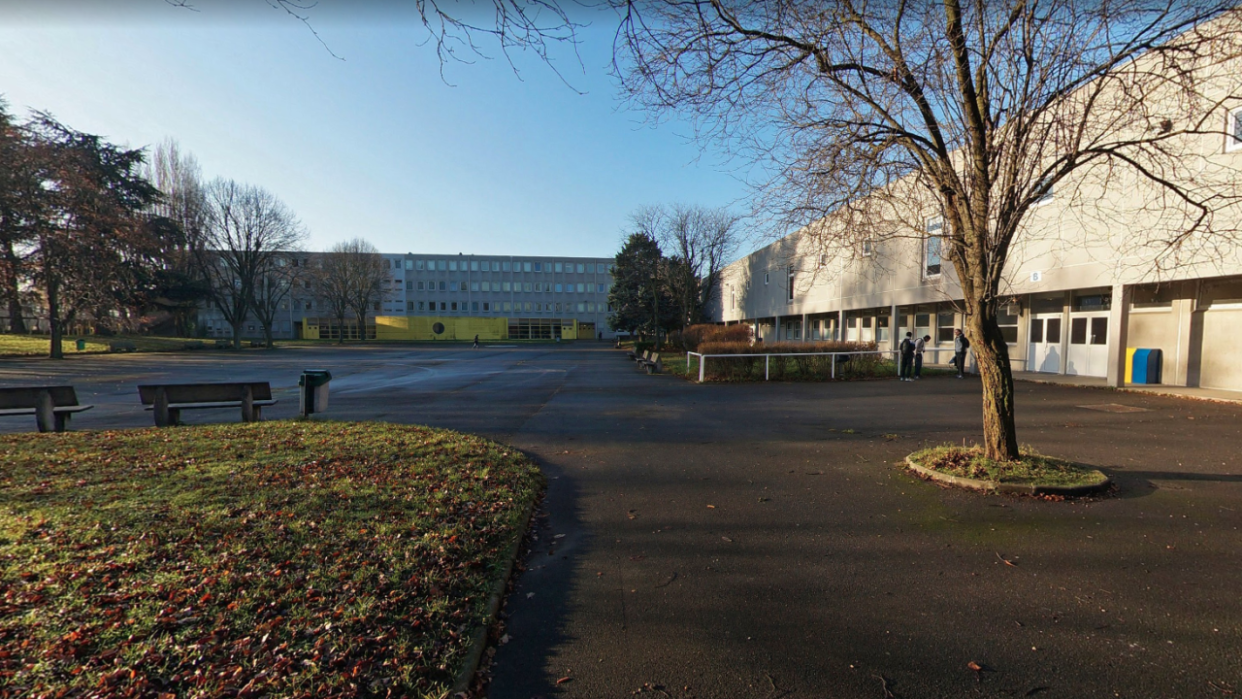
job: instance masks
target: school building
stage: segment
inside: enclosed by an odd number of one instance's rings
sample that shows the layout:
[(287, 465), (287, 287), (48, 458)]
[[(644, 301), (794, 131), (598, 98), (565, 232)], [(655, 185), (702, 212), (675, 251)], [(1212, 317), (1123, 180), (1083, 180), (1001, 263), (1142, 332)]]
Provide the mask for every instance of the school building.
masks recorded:
[[(1014, 371), (1104, 377), (1113, 387), (1132, 382), (1136, 355), (1151, 367), (1139, 382), (1159, 379), (1162, 384), (1242, 391), (1242, 224), (1237, 206), (1213, 213), (1216, 236), (1188, 236), (1173, 252), (1165, 245), (1177, 231), (1164, 193), (1130, 169), (1114, 168), (1105, 172), (1086, 170), (1062, 182), (1031, 210), (1007, 262), (1000, 319)], [(950, 358), (954, 329), (963, 327), (961, 292), (940, 235), (944, 226), (935, 203), (914, 194), (901, 212), (877, 226), (874, 237), (853, 237), (850, 244), (832, 248), (833, 227), (847, 225), (833, 214), (743, 257), (723, 270), (721, 296), (713, 312), (718, 322), (748, 324), (762, 341), (873, 340), (886, 349), (895, 348), (906, 332), (931, 336), (932, 360)], [(1242, 178), (1242, 102), (1229, 96), (1242, 94), (1242, 65), (1216, 68), (1201, 84), (1221, 102), (1210, 116), (1209, 134), (1181, 136), (1175, 146), (1192, 165), (1193, 188), (1216, 186), (1232, 195)]]
[[(472, 340), (476, 335), (482, 340), (540, 340), (613, 338), (614, 334), (607, 325), (608, 295), (612, 282), (613, 258), (558, 258), (542, 256), (422, 255), (410, 254), (383, 254), (383, 262), (387, 276), (380, 296), (361, 330), (353, 317), (342, 324), (332, 317), (324, 299), (317, 297), (311, 277), (298, 280), (288, 300), (281, 307), (283, 317), (273, 327), (278, 339), (359, 339), (364, 332), (367, 339), (390, 340)], [(199, 323), (209, 337), (231, 337), (232, 330), (215, 309), (208, 305), (199, 311)], [(262, 326), (252, 317), (243, 328), (244, 337), (261, 338)], [(303, 267), (314, 266), (316, 253), (300, 254), (296, 263)]]

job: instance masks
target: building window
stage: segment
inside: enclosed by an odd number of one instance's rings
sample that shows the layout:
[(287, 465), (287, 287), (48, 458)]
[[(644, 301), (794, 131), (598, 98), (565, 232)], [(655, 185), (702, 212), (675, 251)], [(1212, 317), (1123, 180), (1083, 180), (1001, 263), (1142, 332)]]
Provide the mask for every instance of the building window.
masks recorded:
[(542, 292), (543, 290), (543, 284), (541, 283), (535, 283), (534, 286), (534, 291), (537, 292)]
[(597, 287), (597, 293), (604, 293), (605, 291), (605, 285), (603, 284), (598, 284)]
[(509, 272), (511, 268), (511, 263), (507, 261), (506, 261), (502, 263), (502, 270), (506, 272)]
[(471, 302), (472, 307), (472, 311), (478, 311), (479, 309), (479, 302)]
[(414, 309), (414, 302), (412, 301), (408, 301), (407, 304), (407, 311), (413, 311)]
[(997, 315), (997, 321), (1003, 336), (1007, 344), (1016, 344), (1018, 339), (1019, 308), (1015, 305), (999, 307)]
[(527, 272), (531, 272), (532, 265), (533, 264), (529, 262), (526, 262), (522, 263), (522, 271)]
[(422, 301), (418, 301), (420, 302), (417, 302), (417, 310), (420, 311), (425, 311), (426, 307), (426, 302)]
[(480, 286), (479, 282), (471, 282), (470, 285), (470, 290), (474, 292), (476, 292), (480, 290)]
[(453, 312), (458, 310), (458, 303), (456, 302), (451, 302), (450, 304), (450, 308)]
[(787, 298), (787, 302), (791, 302), (794, 300), (795, 278), (795, 271), (793, 266), (789, 266), (787, 272), (788, 279)]
[(531, 292), (532, 288), (532, 284), (528, 282), (524, 283), (523, 284), (523, 291), (527, 292)]
[(407, 258), (404, 262), (404, 269), (408, 271), (413, 270), (414, 265), (413, 260)]
[(532, 271), (537, 272), (541, 272), (543, 271), (542, 267), (542, 263), (538, 262), (534, 262), (536, 263), (533, 263), (534, 270)]
[(924, 277), (929, 278), (939, 276), (941, 272), (942, 233), (943, 223), (939, 218), (927, 223), (927, 234), (924, 239)]
[(483, 302), (482, 307), (483, 305), (482, 311), (486, 312), (490, 311), (490, 306), (489, 302)]
[(954, 331), (956, 328), (956, 315), (954, 311), (942, 311), (937, 314), (937, 329), (936, 338), (938, 344), (952, 343), (954, 340)]
[(874, 240), (869, 238), (862, 240), (862, 252), (863, 256), (872, 256), (874, 249)]
[(764, 285), (768, 285), (770, 281), (770, 274), (766, 272), (765, 271), (764, 278)]
[(1228, 114), (1226, 144), (1226, 151), (1233, 151), (1242, 149), (1242, 107), (1231, 110)]
[(512, 304), (509, 302), (504, 302), (503, 305), (503, 311), (508, 312), (512, 310)]
[(554, 271), (557, 273), (561, 273), (563, 270), (563, 264), (558, 262), (554, 264)]
[(525, 302), (525, 311), (529, 313), (532, 309), (532, 303), (530, 302)]
[(438, 271), (446, 271), (448, 262), (444, 260), (440, 260), (436, 262)]

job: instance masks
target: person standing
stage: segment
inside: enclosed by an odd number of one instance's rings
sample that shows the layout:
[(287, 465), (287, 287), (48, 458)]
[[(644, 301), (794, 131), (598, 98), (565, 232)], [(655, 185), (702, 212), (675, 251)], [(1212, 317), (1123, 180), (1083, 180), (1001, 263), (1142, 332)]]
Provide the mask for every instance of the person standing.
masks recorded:
[(970, 347), (970, 343), (960, 329), (955, 329), (954, 333), (954, 363), (957, 369), (957, 378), (965, 378), (965, 363), (967, 351)]
[(475, 334), (472, 348), (475, 349), (479, 348), (479, 335)]
[(899, 347), (900, 355), (900, 379), (903, 381), (912, 381), (913, 366), (915, 354), (915, 345), (912, 339), (912, 332), (907, 332)]
[(914, 379), (921, 379), (921, 372), (926, 344), (931, 339), (929, 334), (915, 340), (914, 347)]

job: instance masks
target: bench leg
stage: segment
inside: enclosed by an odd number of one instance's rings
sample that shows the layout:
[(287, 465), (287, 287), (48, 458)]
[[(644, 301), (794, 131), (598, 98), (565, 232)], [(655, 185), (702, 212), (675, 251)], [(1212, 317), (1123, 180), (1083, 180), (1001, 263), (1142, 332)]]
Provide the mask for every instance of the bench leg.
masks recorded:
[(49, 391), (40, 391), (36, 399), (36, 420), (37, 428), (40, 433), (50, 432), (56, 429), (57, 422), (53, 402)]
[(262, 406), (254, 406), (253, 411), (254, 417), (254, 421), (258, 422), (262, 422)]
[(251, 422), (255, 421), (256, 413), (256, 409), (254, 405), (253, 392), (250, 386), (245, 386), (243, 390), (241, 412), (242, 422)]
[(69, 413), (59, 413), (54, 415), (55, 427), (55, 432), (66, 432), (68, 424), (71, 414)]
[(176, 424), (175, 412), (169, 408), (169, 403), (166, 391), (162, 388), (158, 388), (156, 394), (153, 408), (154, 422), (157, 427), (165, 427)]

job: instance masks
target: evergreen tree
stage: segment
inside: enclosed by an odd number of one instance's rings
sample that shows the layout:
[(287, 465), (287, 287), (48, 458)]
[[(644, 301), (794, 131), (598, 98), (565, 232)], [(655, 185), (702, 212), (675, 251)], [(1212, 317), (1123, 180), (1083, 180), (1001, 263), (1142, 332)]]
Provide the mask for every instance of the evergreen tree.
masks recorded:
[(622, 330), (632, 333), (654, 334), (659, 342), (659, 331), (677, 325), (677, 314), (667, 285), (668, 267), (656, 239), (645, 233), (635, 233), (630, 235), (617, 257), (613, 273), (614, 283), (608, 299), (612, 309), (608, 321), (613, 330)]

